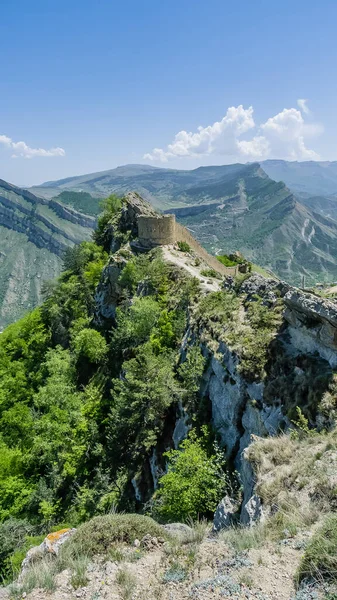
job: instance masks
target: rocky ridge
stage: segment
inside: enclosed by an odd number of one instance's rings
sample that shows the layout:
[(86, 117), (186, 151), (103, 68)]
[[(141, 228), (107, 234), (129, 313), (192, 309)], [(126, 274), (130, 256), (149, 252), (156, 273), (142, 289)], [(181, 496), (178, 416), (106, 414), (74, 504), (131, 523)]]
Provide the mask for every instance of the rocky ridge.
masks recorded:
[[(272, 311), (281, 304), (283, 308), (282, 316), (267, 349), (268, 358), (264, 375), (260, 378), (247, 377), (242, 370), (240, 353), (222, 334), (222, 329), (197, 318), (192, 309), (190, 319), (181, 351), (183, 358), (189, 345), (198, 340), (208, 365), (203, 377), (200, 393), (210, 406), (212, 423), (229, 460), (240, 474), (244, 492), (239, 518), (243, 524), (250, 524), (263, 513), (259, 498), (255, 495), (255, 477), (252, 466), (245, 458), (245, 450), (250, 444), (253, 436), (263, 437), (274, 436), (288, 429), (295, 414), (295, 407), (300, 405), (307, 415), (312, 426), (317, 424), (319, 404), (333, 377), (333, 369), (337, 363), (337, 304), (323, 298), (295, 288), (284, 282), (252, 273), (238, 285), (231, 277), (224, 281), (224, 286), (229, 292), (235, 288), (241, 307), (240, 312), (243, 322), (250, 304), (256, 302), (257, 298)], [(104, 270), (96, 295), (96, 316), (101, 322), (113, 320), (121, 291), (117, 280), (128, 260), (117, 252), (110, 257), (109, 263)], [(142, 211), (153, 211), (151, 207), (137, 195), (128, 195), (122, 223), (135, 231), (137, 216)], [(185, 437), (189, 427), (189, 416), (180, 406), (172, 431), (175, 446)], [(145, 466), (145, 470), (152, 478), (152, 487), (156, 488), (159, 450), (154, 452), (149, 465)], [(148, 496), (143, 490), (141, 478), (134, 484), (138, 501), (145, 502)], [(315, 382), (318, 378), (324, 379), (318, 388)], [(111, 247), (115, 248), (113, 231), (111, 237)], [(244, 321), (242, 326), (242, 337), (246, 329)]]

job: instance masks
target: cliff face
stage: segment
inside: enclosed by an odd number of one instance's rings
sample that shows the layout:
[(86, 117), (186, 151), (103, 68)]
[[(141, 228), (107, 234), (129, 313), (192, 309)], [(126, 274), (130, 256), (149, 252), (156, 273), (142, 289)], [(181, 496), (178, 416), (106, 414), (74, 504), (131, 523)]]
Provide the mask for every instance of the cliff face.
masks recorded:
[(77, 243), (89, 239), (96, 222), (94, 218), (82, 214), (55, 201), (49, 201), (35, 196), (29, 192), (0, 180), (0, 330), (7, 324), (21, 316), (24, 311), (37, 305), (41, 300), (41, 286), (43, 281), (54, 278), (60, 273), (63, 253), (68, 248)]
[[(333, 370), (337, 363), (337, 304), (312, 294), (306, 293), (283, 282), (252, 273), (239, 285), (230, 277), (218, 288), (222, 291), (207, 293), (206, 287), (189, 310), (189, 318), (181, 349), (181, 363), (185, 360), (190, 347), (199, 346), (206, 360), (199, 394), (232, 468), (239, 472), (244, 491), (241, 515), (242, 522), (249, 522), (248, 506), (255, 501), (255, 476), (251, 466), (243, 454), (254, 436), (262, 437), (273, 436), (292, 427), (292, 421), (297, 418), (296, 407), (300, 407), (311, 426), (330, 426), (333, 417), (322, 410), (322, 402), (333, 380)], [(119, 277), (128, 260), (122, 256), (114, 255), (104, 270), (96, 295), (96, 313), (99, 321), (113, 321), (120, 298)], [(157, 486), (158, 473), (163, 466), (161, 456), (163, 449), (160, 441), (139, 476), (132, 481), (136, 498), (142, 503)], [(179, 404), (174, 415), (170, 414), (165, 430), (166, 442), (169, 434), (175, 448), (186, 435), (192, 423), (190, 414)], [(225, 303), (231, 302), (227, 316), (222, 317), (221, 312)], [(191, 264), (198, 254), (191, 255)], [(137, 292), (146, 295), (146, 288)], [(210, 308), (215, 301), (213, 313)]]

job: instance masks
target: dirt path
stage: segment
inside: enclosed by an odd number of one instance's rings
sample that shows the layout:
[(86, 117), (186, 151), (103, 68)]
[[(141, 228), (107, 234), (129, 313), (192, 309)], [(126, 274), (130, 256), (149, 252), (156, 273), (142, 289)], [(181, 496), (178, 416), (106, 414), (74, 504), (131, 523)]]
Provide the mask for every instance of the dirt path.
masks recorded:
[(221, 288), (221, 281), (216, 278), (203, 276), (200, 272), (204, 269), (209, 269), (208, 265), (202, 260), (199, 266), (194, 265), (195, 259), (190, 253), (182, 252), (171, 246), (163, 246), (162, 249), (164, 259), (171, 263), (183, 268), (191, 275), (199, 279), (202, 288), (208, 291), (219, 291)]

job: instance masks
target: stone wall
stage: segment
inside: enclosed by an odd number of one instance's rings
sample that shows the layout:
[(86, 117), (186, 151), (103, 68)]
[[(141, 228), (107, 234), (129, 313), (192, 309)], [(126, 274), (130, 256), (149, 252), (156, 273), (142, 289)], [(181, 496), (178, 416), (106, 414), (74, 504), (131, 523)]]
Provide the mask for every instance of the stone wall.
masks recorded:
[(175, 233), (176, 241), (183, 241), (187, 242), (190, 246), (209, 266), (220, 274), (226, 276), (236, 276), (239, 271), (239, 266), (227, 267), (218, 261), (215, 257), (211, 255), (198, 243), (190, 232), (183, 226), (176, 222), (175, 227)]
[(176, 238), (175, 231), (176, 224), (175, 219), (175, 215), (162, 215), (148, 216), (140, 215), (138, 218), (138, 233), (139, 241), (143, 246), (148, 247), (172, 244), (174, 243)]

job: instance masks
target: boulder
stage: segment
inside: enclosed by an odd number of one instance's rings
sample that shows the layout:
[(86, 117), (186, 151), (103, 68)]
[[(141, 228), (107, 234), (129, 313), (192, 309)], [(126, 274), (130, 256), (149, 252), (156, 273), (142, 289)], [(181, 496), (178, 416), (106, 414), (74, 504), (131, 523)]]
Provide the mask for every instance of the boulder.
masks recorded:
[(57, 556), (60, 548), (64, 543), (66, 541), (75, 533), (76, 529), (67, 528), (48, 534), (41, 544), (30, 549), (27, 553), (25, 558), (22, 563), (19, 579), (20, 581), (33, 562), (42, 558), (46, 555), (50, 555)]
[(261, 499), (258, 495), (254, 494), (242, 508), (241, 517), (241, 524), (247, 525), (251, 527), (255, 525), (259, 521), (263, 520), (264, 516)]
[(213, 522), (213, 531), (217, 532), (221, 530), (229, 527), (233, 525), (237, 521), (238, 517), (238, 507), (229, 496), (225, 496), (221, 501), (218, 506), (215, 512)]

